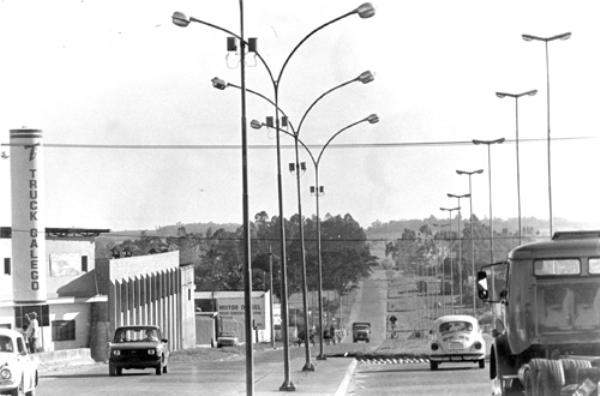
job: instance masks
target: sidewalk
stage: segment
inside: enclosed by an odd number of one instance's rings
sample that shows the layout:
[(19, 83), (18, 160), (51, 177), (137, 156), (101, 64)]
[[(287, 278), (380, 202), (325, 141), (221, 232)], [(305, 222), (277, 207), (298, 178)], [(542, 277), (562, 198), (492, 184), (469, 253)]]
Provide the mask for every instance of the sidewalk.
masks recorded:
[[(295, 387), (295, 391), (289, 393), (293, 395), (297, 394), (308, 395), (322, 395), (341, 396), (345, 395), (353, 372), (356, 365), (356, 360), (351, 358), (328, 357), (327, 360), (317, 361), (312, 361), (316, 371), (310, 372), (301, 371), (305, 362), (305, 358), (295, 358), (290, 361), (290, 379)], [(265, 396), (270, 395), (280, 395), (288, 393), (279, 390), (284, 381), (281, 362), (266, 364), (255, 367), (255, 380), (254, 391), (255, 395)]]

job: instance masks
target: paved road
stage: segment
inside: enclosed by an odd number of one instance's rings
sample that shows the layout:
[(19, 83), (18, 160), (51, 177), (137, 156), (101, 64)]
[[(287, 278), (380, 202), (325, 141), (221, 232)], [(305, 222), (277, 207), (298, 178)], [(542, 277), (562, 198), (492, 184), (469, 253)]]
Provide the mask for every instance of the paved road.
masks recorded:
[(352, 396), (373, 395), (383, 396), (390, 395), (398, 396), (402, 395), (413, 396), (425, 395), (454, 396), (479, 396), (491, 394), (491, 383), (488, 377), (487, 369), (481, 370), (474, 365), (464, 364), (442, 364), (437, 372), (431, 372), (428, 364), (363, 364), (357, 365), (349, 390), (347, 394)]
[[(108, 377), (108, 365), (101, 363), (84, 367), (69, 367), (45, 373), (41, 376), (37, 396), (104, 395), (116, 396), (193, 395), (245, 395), (246, 370), (244, 357), (222, 354), (227, 360), (215, 361), (221, 351), (213, 351), (210, 361), (206, 357), (184, 356), (169, 362), (167, 374), (156, 376), (153, 370), (125, 370), (122, 376)], [(322, 394), (333, 395), (344, 377), (352, 359), (330, 358), (326, 361), (313, 361), (316, 367), (316, 372), (301, 372), (304, 365), (304, 348), (290, 347), (291, 358), (290, 367), (291, 380), (297, 387), (297, 394)], [(278, 389), (283, 382), (282, 351), (264, 350), (255, 354), (254, 378), (256, 395), (281, 394)], [(317, 349), (313, 346), (313, 357)]]

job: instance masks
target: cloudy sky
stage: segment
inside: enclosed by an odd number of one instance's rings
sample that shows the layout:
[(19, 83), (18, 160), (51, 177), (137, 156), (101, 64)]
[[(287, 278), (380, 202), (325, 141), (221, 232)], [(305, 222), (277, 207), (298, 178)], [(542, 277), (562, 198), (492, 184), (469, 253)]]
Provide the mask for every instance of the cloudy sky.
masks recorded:
[[(354, 83), (325, 97), (313, 110), (303, 125), (300, 137), (316, 151), (337, 130), (374, 112), (382, 119), (377, 125), (363, 123), (343, 133), (333, 142), (355, 146), (327, 148), (321, 162), (320, 178), (326, 192), (321, 201), (321, 213), (350, 214), (366, 227), (376, 220), (385, 221), (407, 218), (448, 217), (438, 209), (457, 205), (445, 193), (468, 193), (468, 177), (456, 175), (455, 170), (486, 169), (473, 178), (474, 213), (485, 219), (488, 215), (487, 149), (463, 142), (504, 137), (510, 141), (492, 148), (493, 216), (517, 217), (514, 99), (497, 99), (495, 91), (516, 93), (538, 88), (539, 94), (519, 100), (522, 215), (548, 218), (545, 44), (521, 40), (523, 32), (544, 37), (572, 31), (572, 39), (550, 43), (553, 207), (555, 217), (588, 222), (600, 228), (596, 166), (600, 144), (598, 105), (600, 58), (597, 48), (600, 30), (594, 1), (515, 1), (375, 0), (376, 14), (371, 20), (351, 16), (316, 34), (299, 49), (286, 68), (280, 84), (280, 104), (296, 125), (311, 102), (326, 90), (369, 69), (377, 76), (371, 84)], [(150, 228), (180, 222), (242, 222), (241, 151), (217, 146), (240, 144), (240, 94), (236, 89), (215, 90), (209, 81), (216, 76), (239, 85), (240, 71), (236, 54), (227, 55), (225, 34), (196, 23), (183, 30), (170, 22), (173, 10), (238, 31), (238, 1), (30, 0), (4, 0), (0, 2), (0, 142), (8, 155), (9, 129), (27, 126), (44, 131), (47, 226), (125, 229)], [(258, 50), (276, 73), (295, 44), (315, 27), (360, 5), (347, 0), (246, 1), (246, 36), (258, 38)], [(277, 215), (276, 150), (252, 147), (249, 152), (250, 214), (263, 210)], [(10, 226), (10, 161), (0, 158), (0, 224)], [(287, 217), (296, 211), (295, 179), (287, 172), (287, 163), (293, 161), (293, 149), (283, 149), (284, 206)], [(272, 97), (272, 86), (263, 67), (250, 56), (246, 86)], [(307, 189), (315, 182), (311, 165), (302, 177), (303, 213), (314, 214), (314, 200)], [(262, 119), (274, 110), (260, 99), (248, 96), (248, 119)], [(274, 145), (274, 132), (248, 130), (249, 145)]]

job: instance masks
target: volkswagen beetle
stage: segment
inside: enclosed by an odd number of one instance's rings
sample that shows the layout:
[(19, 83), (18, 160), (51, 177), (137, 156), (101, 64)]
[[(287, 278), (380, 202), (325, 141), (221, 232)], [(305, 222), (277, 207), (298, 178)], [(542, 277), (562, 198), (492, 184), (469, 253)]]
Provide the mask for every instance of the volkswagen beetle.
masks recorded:
[(431, 370), (436, 370), (441, 362), (469, 362), (478, 363), (480, 369), (485, 367), (485, 360), (486, 346), (481, 329), (476, 318), (468, 315), (445, 315), (435, 320), (434, 325), (430, 333), (432, 335), (430, 356), (429, 357)]
[(16, 396), (23, 393), (27, 396), (34, 396), (38, 382), (38, 368), (39, 362), (36, 356), (29, 353), (23, 336), (20, 332), (8, 329), (0, 328), (0, 393), (4, 394), (8, 394)]

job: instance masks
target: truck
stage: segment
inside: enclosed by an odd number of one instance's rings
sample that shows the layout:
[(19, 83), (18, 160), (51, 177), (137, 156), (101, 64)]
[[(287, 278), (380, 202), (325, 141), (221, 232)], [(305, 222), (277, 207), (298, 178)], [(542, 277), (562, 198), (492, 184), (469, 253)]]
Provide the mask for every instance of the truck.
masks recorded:
[(588, 393), (575, 393), (577, 388), (596, 386), (600, 378), (600, 336), (600, 231), (555, 232), (551, 240), (524, 244), (510, 251), (507, 260), (482, 266), (476, 277), (478, 297), (491, 304), (493, 343), (490, 350), (489, 376), (492, 381), (493, 395), (567, 395)]
[(360, 340), (364, 340), (366, 343), (370, 343), (371, 326), (370, 322), (353, 322), (352, 327), (352, 332), (353, 344)]

